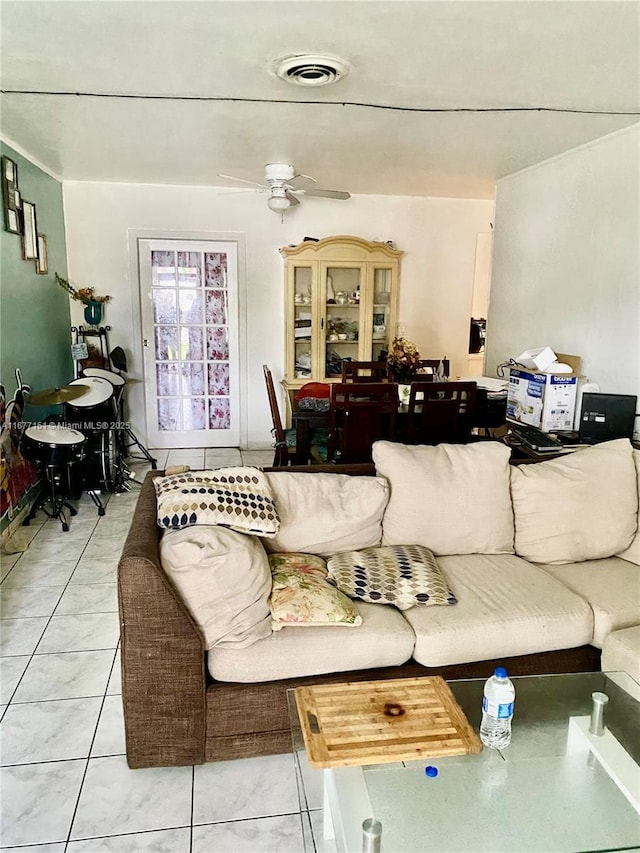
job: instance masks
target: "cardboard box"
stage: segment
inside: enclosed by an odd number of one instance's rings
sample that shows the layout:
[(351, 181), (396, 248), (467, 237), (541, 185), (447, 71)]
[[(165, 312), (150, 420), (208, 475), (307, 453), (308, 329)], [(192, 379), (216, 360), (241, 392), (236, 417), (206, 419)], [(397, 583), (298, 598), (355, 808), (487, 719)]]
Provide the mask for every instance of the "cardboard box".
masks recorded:
[(544, 432), (573, 430), (578, 383), (579, 357), (558, 354), (558, 361), (569, 364), (574, 372), (570, 374), (552, 374), (524, 368), (511, 368), (507, 394), (507, 418), (536, 427)]

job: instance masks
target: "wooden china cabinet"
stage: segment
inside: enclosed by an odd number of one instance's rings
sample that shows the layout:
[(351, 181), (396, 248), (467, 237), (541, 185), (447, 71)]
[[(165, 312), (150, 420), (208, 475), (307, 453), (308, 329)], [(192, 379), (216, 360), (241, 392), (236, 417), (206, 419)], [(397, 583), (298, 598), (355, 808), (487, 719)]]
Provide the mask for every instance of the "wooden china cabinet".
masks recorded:
[(286, 327), (286, 364), (284, 386), (290, 392), (311, 381), (325, 382), (340, 381), (341, 361), (346, 358), (363, 361), (377, 360), (383, 350), (388, 350), (396, 331), (400, 262), (403, 252), (383, 243), (370, 242), (354, 236), (333, 236), (317, 241), (307, 241), (280, 249), (285, 261)]

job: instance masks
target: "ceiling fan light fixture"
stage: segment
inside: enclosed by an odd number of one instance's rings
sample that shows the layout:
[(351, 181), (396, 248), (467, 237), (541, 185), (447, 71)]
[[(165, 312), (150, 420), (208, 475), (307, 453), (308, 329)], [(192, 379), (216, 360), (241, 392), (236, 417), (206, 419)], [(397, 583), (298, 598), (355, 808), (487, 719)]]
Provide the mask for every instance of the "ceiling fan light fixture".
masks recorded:
[(349, 71), (349, 65), (344, 61), (334, 57), (315, 55), (300, 54), (286, 57), (276, 61), (273, 67), (275, 74), (281, 79), (292, 84), (317, 87), (334, 83), (346, 76)]
[(271, 195), (268, 199), (268, 205), (269, 209), (277, 213), (282, 212), (290, 207), (290, 202), (286, 195)]

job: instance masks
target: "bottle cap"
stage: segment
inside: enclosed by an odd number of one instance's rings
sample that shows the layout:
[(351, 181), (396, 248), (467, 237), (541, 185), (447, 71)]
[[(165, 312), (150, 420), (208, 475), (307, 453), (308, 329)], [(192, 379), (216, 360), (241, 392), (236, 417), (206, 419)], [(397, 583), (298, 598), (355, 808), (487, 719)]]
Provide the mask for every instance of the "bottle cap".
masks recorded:
[(429, 777), (434, 778), (438, 775), (438, 771), (437, 767), (429, 765), (425, 767), (425, 775)]
[(506, 668), (502, 667), (496, 667), (494, 671), (494, 675), (499, 678), (506, 678), (507, 676), (507, 672)]

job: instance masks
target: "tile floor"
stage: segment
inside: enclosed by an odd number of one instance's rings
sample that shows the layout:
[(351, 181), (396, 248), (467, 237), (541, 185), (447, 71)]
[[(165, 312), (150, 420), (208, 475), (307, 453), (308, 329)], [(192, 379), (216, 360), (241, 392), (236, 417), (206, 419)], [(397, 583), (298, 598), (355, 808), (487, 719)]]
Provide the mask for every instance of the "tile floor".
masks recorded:
[[(120, 692), (116, 571), (121, 547), (128, 530), (139, 489), (134, 485), (131, 492), (109, 496), (103, 518), (85, 494), (67, 533), (42, 514), (14, 534), (1, 558), (0, 615), (0, 790), (2, 794), (0, 848), (32, 853), (257, 853), (326, 850), (328, 844), (321, 839), (321, 781), (312, 770), (306, 782), (307, 808), (300, 811), (294, 762), (291, 754), (180, 768), (131, 770), (126, 766)], [(231, 450), (185, 450), (155, 451), (159, 466), (188, 463), (192, 468), (272, 464), (272, 452)], [(149, 467), (136, 462), (137, 480)]]

